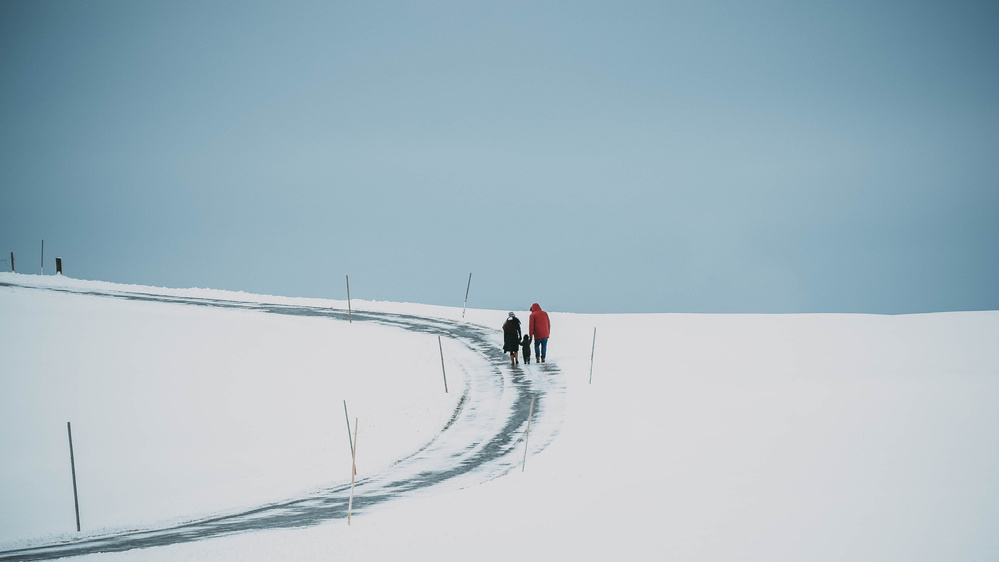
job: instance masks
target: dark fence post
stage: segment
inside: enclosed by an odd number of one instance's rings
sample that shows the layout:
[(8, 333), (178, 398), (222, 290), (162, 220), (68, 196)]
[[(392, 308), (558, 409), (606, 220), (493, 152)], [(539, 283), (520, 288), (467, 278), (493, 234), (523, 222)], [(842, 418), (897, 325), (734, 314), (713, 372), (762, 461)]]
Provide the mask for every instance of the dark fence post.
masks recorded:
[(71, 427), (71, 423), (67, 421), (67, 426), (69, 441), (71, 460), (71, 467), (73, 483), (74, 499), (76, 517), (77, 531), (80, 533), (81, 529), (79, 507), (77, 485), (75, 469), (75, 460), (73, 446)]
[(591, 350), (591, 361), (589, 379), (589, 384), (592, 384), (593, 364), (594, 357), (595, 351), (595, 339), (597, 330), (595, 326), (593, 337), (593, 342)]
[(346, 276), (347, 297), (348, 303), (348, 315), (349, 323), (353, 322), (352, 321), (352, 314), (350, 302), (349, 279), (349, 275)]
[(63, 273), (62, 268), (62, 261), (61, 257), (57, 257), (56, 260), (56, 273), (57, 275), (61, 275)]
[(446, 378), (446, 373), (443, 353), (441, 340), (441, 336), (438, 336), (440, 352), (441, 356), (442, 367), (442, 371), (444, 379), (445, 392), (448, 393), (448, 390)]
[(465, 311), (467, 307), (468, 294), (469, 294), (471, 278), (472, 278), (472, 273), (470, 272), (468, 283), (466, 289), (466, 294), (464, 303), (463, 308), (462, 317), (463, 319), (465, 315)]

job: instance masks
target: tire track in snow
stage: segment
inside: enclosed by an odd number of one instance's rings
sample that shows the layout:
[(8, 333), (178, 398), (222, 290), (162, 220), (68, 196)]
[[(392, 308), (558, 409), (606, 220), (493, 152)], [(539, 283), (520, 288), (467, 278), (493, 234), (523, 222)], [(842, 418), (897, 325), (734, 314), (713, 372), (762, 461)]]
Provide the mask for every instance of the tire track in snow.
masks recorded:
[[(531, 426), (530, 453), (540, 452), (556, 437), (562, 419), (565, 384), (560, 370), (552, 363), (538, 364), (530, 369), (510, 368), (509, 360), (492, 338), (496, 332), (480, 326), (450, 320), (406, 314), (355, 311), (350, 315), (354, 321), (375, 323), (406, 330), (451, 338), (476, 353), (482, 362), (473, 366), (458, 364), (467, 373), (465, 390), (447, 425), (417, 451), (398, 460), (378, 474), (356, 481), (352, 513), (361, 513), (381, 503), (435, 489), (466, 487), (499, 477), (521, 465), (524, 433), (531, 401), (536, 400)], [(121, 551), (182, 543), (259, 530), (300, 528), (346, 517), (350, 484), (342, 484), (305, 496), (174, 525), (85, 537), (80, 539), (0, 552), (0, 560), (42, 560), (70, 556)], [(46, 288), (0, 283), (5, 286), (132, 300), (260, 311), (264, 313), (348, 320), (348, 311), (312, 306), (260, 303), (118, 291), (102, 291)]]

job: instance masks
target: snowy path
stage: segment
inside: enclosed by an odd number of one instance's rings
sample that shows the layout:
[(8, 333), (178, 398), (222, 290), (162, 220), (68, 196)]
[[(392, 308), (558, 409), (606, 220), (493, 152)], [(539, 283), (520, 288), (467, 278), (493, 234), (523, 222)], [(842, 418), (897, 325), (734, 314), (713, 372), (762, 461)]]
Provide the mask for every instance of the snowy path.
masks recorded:
[[(464, 487), (496, 478), (520, 466), (524, 449), (523, 441), (531, 402), (535, 400), (529, 445), (531, 454), (542, 450), (556, 437), (564, 411), (565, 380), (556, 365), (549, 363), (511, 369), (508, 359), (492, 341), (493, 331), (472, 324), (436, 318), (378, 312), (353, 311), (352, 321), (376, 323), (411, 331), (438, 335), (460, 342), (476, 354), (475, 364), (458, 364), (467, 374), (463, 395), (446, 427), (417, 451), (397, 461), (381, 473), (357, 481), (354, 492), (353, 513), (362, 513), (372, 506), (404, 496), (411, 496), (433, 487)], [(309, 496), (294, 498), (236, 513), (224, 514), (171, 526), (100, 536), (91, 536), (67, 542), (0, 552), (0, 560), (37, 560), (151, 547), (266, 529), (306, 527), (334, 519), (346, 519), (350, 485), (344, 484)], [(347, 311), (320, 307), (270, 304), (116, 291), (96, 291), (55, 288), (41, 289), (123, 299), (254, 310), (267, 313), (348, 321)]]

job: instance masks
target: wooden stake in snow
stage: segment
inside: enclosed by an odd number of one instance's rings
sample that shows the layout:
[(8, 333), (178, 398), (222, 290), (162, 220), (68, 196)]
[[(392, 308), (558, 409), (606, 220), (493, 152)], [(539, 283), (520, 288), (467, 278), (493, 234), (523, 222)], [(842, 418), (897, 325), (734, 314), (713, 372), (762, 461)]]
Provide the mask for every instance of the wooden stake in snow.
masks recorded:
[(522, 471), (523, 473), (526, 467), (526, 458), (528, 450), (528, 443), (530, 426), (533, 415), (533, 410), (535, 399), (532, 395), (532, 399), (530, 407), (528, 421), (525, 436), (525, 449), (524, 456), (522, 464)]
[(15, 272), (14, 263), (14, 256), (13, 252), (10, 252), (11, 260), (11, 272)]
[(589, 379), (589, 384), (592, 384), (593, 363), (595, 348), (596, 328), (595, 326), (593, 337), (593, 345), (591, 351), (591, 363)]
[[(350, 525), (355, 482), (356, 470), (356, 447), (354, 447), (352, 453), (352, 468), (351, 485), (350, 496), (348, 506), (348, 515), (347, 517), (348, 525)], [(353, 443), (356, 443), (357, 437), (358, 419), (355, 417), (354, 436)]]
[(466, 290), (466, 294), (463, 309), (462, 318), (464, 318), (465, 314), (465, 310), (467, 307), (468, 294), (469, 294), (471, 278), (472, 277), (472, 273), (470, 273), (468, 282)]
[(71, 466), (73, 486), (77, 531), (81, 531), (80, 517), (75, 466), (75, 458), (73, 449), (73, 445), (71, 427), (71, 423), (67, 421), (67, 427), (71, 460)]
[(347, 297), (348, 303), (348, 315), (349, 323), (352, 323), (352, 315), (350, 302), (349, 281), (349, 275), (347, 275), (346, 278)]
[(448, 393), (448, 390), (446, 378), (446, 372), (444, 363), (444, 359), (441, 340), (441, 336), (438, 336), (440, 352), (441, 356), (442, 366), (442, 370), (444, 381), (445, 392)]
[[(349, 422), (349, 415), (348, 415), (346, 402), (344, 399), (343, 404), (344, 404), (345, 416), (347, 425), (348, 435), (350, 446), (351, 453), (353, 457), (354, 451), (354, 446), (353, 439), (351, 436), (351, 430)], [(356, 466), (354, 469), (356, 475)]]
[(44, 275), (44, 240), (42, 240), (41, 243), (41, 274)]

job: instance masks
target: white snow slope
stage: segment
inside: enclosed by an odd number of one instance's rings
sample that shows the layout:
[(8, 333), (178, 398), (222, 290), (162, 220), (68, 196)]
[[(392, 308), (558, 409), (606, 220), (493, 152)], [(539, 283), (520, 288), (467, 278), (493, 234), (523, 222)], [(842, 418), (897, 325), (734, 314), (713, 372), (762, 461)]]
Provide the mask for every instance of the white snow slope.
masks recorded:
[[(828, 314), (795, 315), (581, 314), (553, 313), (548, 360), (560, 368), (567, 384), (559, 434), (546, 448), (527, 457), (526, 470), (460, 489), (445, 486), (378, 505), (346, 521), (339, 518), (310, 528), (255, 532), (152, 548), (79, 557), (106, 560), (605, 560), (999, 560), (999, 313), (988, 311), (895, 316)], [(264, 504), (350, 481), (350, 455), (343, 402), (358, 421), (358, 476), (375, 473), (416, 449), (446, 424), (461, 393), (444, 393), (437, 338), (382, 325), (158, 302), (139, 302), (80, 292), (126, 292), (345, 308), (347, 302), (118, 285), (60, 277), (0, 273), (0, 551), (138, 528), (148, 528)], [(461, 308), (354, 301), (353, 309), (407, 313), (461, 322)], [(449, 388), (462, 388), (477, 359), (455, 344), (445, 343)], [(66, 422), (72, 422), (83, 533), (76, 533)], [(498, 349), (506, 311), (470, 310), (463, 321), (495, 328)], [(589, 384), (593, 328), (597, 328), (592, 380)], [(538, 364), (519, 366), (526, 375), (539, 376)]]

